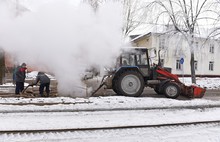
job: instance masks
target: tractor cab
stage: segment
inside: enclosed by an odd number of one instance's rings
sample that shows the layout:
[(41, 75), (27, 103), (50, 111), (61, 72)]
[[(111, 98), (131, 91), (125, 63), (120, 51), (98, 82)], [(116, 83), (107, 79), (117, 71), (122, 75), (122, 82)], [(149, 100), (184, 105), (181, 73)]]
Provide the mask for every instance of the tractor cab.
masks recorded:
[(135, 47), (131, 48), (122, 49), (122, 54), (121, 54), (117, 63), (117, 69), (120, 70), (125, 70), (132, 69), (139, 70), (144, 77), (148, 77), (150, 74), (150, 65), (149, 60), (148, 49), (145, 47), (138, 47), (134, 48)]
[(126, 65), (133, 66), (145, 66), (147, 67), (149, 65), (148, 60), (148, 49), (146, 48), (136, 48), (132, 49), (128, 48), (130, 49), (123, 50), (121, 55), (120, 58), (120, 65), (123, 66), (128, 66)]

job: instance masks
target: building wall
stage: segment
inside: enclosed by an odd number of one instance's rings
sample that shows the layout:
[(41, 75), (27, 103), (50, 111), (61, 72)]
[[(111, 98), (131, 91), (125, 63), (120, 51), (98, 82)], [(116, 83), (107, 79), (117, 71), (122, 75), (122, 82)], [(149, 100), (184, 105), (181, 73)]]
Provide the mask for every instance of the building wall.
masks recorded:
[[(191, 54), (191, 50), (186, 40), (180, 35), (169, 35), (163, 34), (153, 33), (149, 36), (144, 36), (138, 40), (134, 40), (137, 46), (147, 47), (149, 50), (150, 56), (153, 63), (158, 63), (158, 56), (155, 52), (156, 50), (156, 53), (160, 50), (161, 50), (161, 57), (164, 61), (164, 66), (169, 67), (171, 67), (174, 74), (190, 76), (191, 72), (190, 61)], [(218, 56), (220, 52), (220, 42), (216, 40), (212, 40), (206, 41), (206, 39), (202, 38), (197, 38), (194, 43), (193, 45), (195, 53), (195, 60), (196, 60), (198, 64), (198, 69), (194, 71), (196, 71), (196, 75), (199, 76), (220, 76), (220, 62), (218, 62)], [(182, 58), (184, 59), (184, 63), (181, 65), (182, 69), (176, 69), (176, 61), (181, 59)], [(209, 71), (209, 62), (214, 62), (213, 71)], [(214, 53), (210, 53), (210, 45), (214, 44)], [(164, 45), (161, 49), (161, 41), (163, 41)]]
[(152, 36), (148, 37), (150, 36), (145, 36), (141, 39), (137, 41), (139, 42), (136, 42), (135, 46), (140, 47), (151, 47), (152, 43)]

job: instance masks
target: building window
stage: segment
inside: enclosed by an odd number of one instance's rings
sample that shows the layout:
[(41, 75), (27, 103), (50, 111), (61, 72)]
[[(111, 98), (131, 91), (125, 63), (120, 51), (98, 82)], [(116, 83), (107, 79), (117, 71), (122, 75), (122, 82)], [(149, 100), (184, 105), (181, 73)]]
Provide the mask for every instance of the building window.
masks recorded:
[(180, 63), (180, 60), (176, 60), (176, 69), (178, 70), (182, 70), (182, 67)]
[(210, 61), (209, 64), (209, 70), (212, 71), (214, 70), (214, 62)]
[(210, 44), (210, 48), (209, 52), (212, 53), (214, 53), (214, 44)]
[(165, 49), (165, 39), (162, 35), (162, 37), (160, 37), (159, 42), (159, 49)]
[(194, 61), (194, 66), (195, 70), (198, 70), (198, 61)]

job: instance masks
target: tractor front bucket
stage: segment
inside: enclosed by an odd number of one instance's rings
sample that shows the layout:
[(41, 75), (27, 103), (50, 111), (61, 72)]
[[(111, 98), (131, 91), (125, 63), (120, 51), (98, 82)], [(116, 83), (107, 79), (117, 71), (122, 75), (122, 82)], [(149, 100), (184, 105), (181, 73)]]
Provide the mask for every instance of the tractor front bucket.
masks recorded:
[(206, 89), (193, 85), (189, 86), (185, 86), (184, 83), (181, 90), (182, 90), (182, 95), (190, 98), (202, 98), (204, 95), (206, 91)]

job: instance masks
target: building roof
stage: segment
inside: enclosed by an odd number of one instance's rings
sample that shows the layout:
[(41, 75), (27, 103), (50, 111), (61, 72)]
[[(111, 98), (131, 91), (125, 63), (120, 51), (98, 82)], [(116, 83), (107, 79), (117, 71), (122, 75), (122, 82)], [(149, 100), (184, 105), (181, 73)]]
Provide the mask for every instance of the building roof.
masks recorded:
[[(153, 33), (150, 32), (146, 34), (136, 35), (136, 37), (132, 39), (132, 37), (131, 40), (132, 42), (151, 35)], [(131, 37), (131, 36), (130, 37)]]

